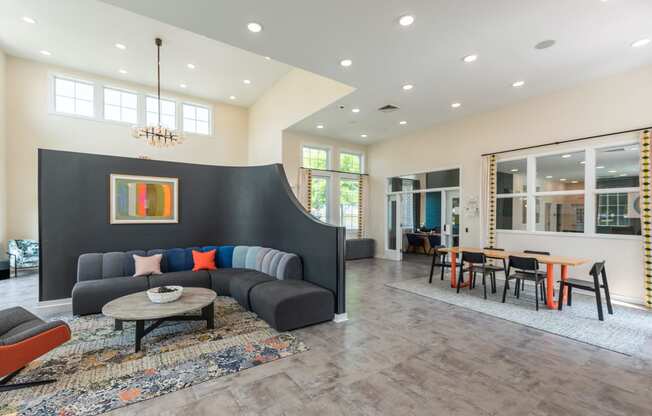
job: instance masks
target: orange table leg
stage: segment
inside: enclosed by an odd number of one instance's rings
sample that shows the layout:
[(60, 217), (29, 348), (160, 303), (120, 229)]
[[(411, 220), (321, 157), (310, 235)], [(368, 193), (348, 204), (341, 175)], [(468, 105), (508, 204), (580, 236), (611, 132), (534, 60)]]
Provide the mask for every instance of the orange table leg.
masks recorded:
[(457, 286), (457, 255), (454, 251), (450, 253), (451, 257), (451, 274), (450, 272), (451, 280), (451, 288), (456, 288)]
[(547, 279), (546, 283), (547, 287), (546, 286), (547, 305), (549, 309), (557, 309), (557, 303), (554, 298), (554, 264), (547, 264)]
[[(568, 265), (562, 265), (561, 268), (561, 276), (562, 280), (567, 281), (568, 279)], [(568, 291), (568, 287), (566, 286), (564, 287), (563, 298), (563, 302), (566, 302), (567, 300)]]

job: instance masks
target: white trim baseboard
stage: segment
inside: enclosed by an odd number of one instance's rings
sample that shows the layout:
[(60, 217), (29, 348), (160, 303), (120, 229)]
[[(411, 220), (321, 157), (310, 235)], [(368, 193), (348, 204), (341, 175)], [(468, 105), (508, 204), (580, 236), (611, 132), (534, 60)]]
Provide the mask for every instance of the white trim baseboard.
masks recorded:
[(340, 314), (335, 314), (333, 321), (336, 323), (340, 323), (348, 321), (348, 317), (347, 313), (344, 313)]

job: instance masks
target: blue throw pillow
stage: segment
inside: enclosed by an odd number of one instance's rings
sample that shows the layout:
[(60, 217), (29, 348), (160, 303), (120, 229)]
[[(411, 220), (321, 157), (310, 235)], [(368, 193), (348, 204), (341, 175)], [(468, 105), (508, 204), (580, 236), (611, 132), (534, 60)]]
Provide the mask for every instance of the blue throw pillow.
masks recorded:
[(235, 246), (219, 246), (217, 254), (217, 258), (218, 268), (232, 268), (233, 254)]
[(167, 266), (167, 270), (170, 272), (176, 272), (186, 270), (186, 254), (184, 249), (178, 248), (170, 249), (165, 251), (164, 255)]

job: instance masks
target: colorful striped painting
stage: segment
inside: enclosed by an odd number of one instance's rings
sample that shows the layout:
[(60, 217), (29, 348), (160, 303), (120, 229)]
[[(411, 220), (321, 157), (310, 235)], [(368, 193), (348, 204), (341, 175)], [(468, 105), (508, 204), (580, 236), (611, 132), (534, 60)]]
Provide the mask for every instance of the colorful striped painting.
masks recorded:
[(178, 178), (167, 178), (121, 175), (111, 175), (111, 223), (178, 223), (177, 211), (178, 193)]

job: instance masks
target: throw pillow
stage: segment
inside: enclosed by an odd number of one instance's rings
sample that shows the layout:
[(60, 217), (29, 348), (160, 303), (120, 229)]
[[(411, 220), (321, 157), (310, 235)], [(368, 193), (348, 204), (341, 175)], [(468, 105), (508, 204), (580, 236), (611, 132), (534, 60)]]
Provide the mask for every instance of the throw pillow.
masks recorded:
[(162, 254), (157, 254), (147, 257), (133, 255), (134, 260), (135, 264), (135, 270), (134, 277), (141, 276), (146, 276), (152, 274), (162, 274), (160, 267), (162, 256)]
[(215, 256), (216, 250), (214, 249), (206, 252), (202, 252), (193, 250), (192, 253), (193, 258), (194, 266), (192, 270), (195, 272), (201, 270), (216, 270), (217, 268), (215, 264)]

